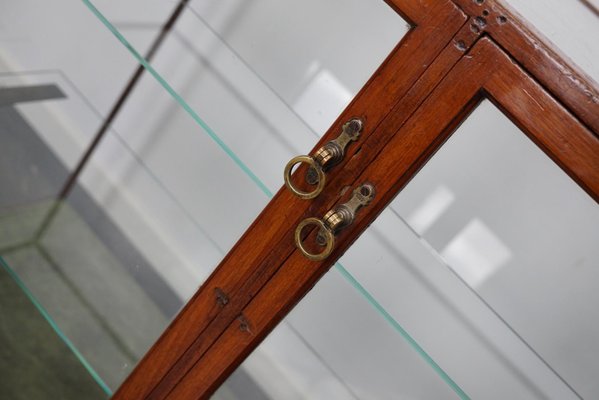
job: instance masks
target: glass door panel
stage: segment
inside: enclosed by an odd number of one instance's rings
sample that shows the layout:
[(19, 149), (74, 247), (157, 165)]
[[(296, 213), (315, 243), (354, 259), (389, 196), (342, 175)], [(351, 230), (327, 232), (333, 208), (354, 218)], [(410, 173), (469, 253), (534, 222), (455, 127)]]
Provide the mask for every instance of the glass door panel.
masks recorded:
[[(24, 2), (4, 2), (0, 7), (0, 185), (0, 254), (3, 258), (0, 274), (6, 289), (2, 294), (2, 302), (11, 312), (2, 315), (3, 350), (0, 360), (0, 371), (3, 377), (0, 392), (2, 398), (39, 398), (41, 393), (53, 398), (104, 398), (124, 377), (135, 359), (141, 356), (166, 323), (165, 310), (176, 311), (181, 304), (156, 305), (148, 295), (151, 284), (143, 281), (149, 276), (157, 276), (158, 265), (153, 263), (145, 248), (135, 248), (131, 233), (122, 229), (127, 223), (112, 218), (90, 186), (80, 182), (73, 189), (79, 194), (77, 203), (60, 201), (62, 191), (83, 155), (102, 125), (104, 118), (119, 95), (136, 65), (130, 56), (96, 20), (82, 4), (65, 1), (39, 4)], [(43, 241), (55, 233), (56, 216), (67, 212), (70, 220), (62, 225), (66, 234), (53, 236), (54, 248), (45, 245)], [(137, 323), (143, 314), (148, 318), (135, 327), (125, 320), (125, 306), (130, 300), (138, 309)], [(167, 239), (155, 244), (155, 252), (173, 250)], [(112, 166), (95, 166), (103, 172), (100, 180), (107, 186), (110, 181), (107, 172)], [(122, 281), (132, 289), (117, 301), (110, 295), (123, 290)], [(139, 340), (140, 332), (147, 328), (148, 339)], [(129, 210), (136, 210), (136, 203), (129, 202)], [(104, 257), (91, 262), (87, 259), (99, 255)], [(94, 292), (89, 287), (95, 282)], [(17, 288), (22, 292), (12, 295)]]
[(241, 398), (249, 392), (256, 398), (398, 398), (572, 399), (597, 397), (595, 378), (599, 370), (596, 360), (597, 317), (595, 311), (599, 254), (593, 245), (599, 235), (599, 210), (596, 203), (489, 101), (483, 101), (390, 205), (286, 319), (223, 385), (214, 398), (225, 400)]
[[(150, 64), (183, 98), (201, 116), (217, 123), (223, 118), (210, 118), (206, 111), (211, 109), (210, 104), (222, 104), (232, 97), (251, 105), (250, 111), (264, 118), (289, 137), (290, 144), (295, 146), (294, 137), (308, 134), (310, 144), (315, 140), (309, 134), (311, 129), (321, 136), (407, 32), (410, 26), (383, 1), (375, 2), (364, 0), (310, 0), (299, 3), (291, 1), (263, 0), (249, 2), (241, 0), (217, 1), (193, 1), (189, 2), (155, 60)], [(154, 16), (164, 14), (166, 4), (173, 8), (178, 2), (133, 0), (127, 8), (106, 0), (85, 1), (92, 11), (118, 31), (142, 55), (149, 37), (161, 27)], [(284, 117), (293, 122), (301, 122), (299, 127), (286, 125)], [(228, 130), (213, 126), (216, 132), (225, 135)], [(215, 86), (220, 89), (218, 95), (209, 89)]]
[[(27, 220), (28, 214), (15, 214), (8, 208), (2, 226), (2, 236), (11, 239), (10, 246), (1, 250), (6, 262), (53, 318), (54, 322), (70, 339), (110, 389), (116, 388), (160, 334), (179, 309), (215, 267), (240, 234), (251, 221), (267, 203), (268, 198), (209, 137), (196, 134), (197, 126), (152, 77), (145, 77), (115, 122), (93, 154), (72, 191), (62, 200), (48, 200), (53, 204), (34, 221)], [(159, 126), (141, 122), (129, 128), (146, 134), (148, 141), (166, 153), (156, 152), (147, 146), (138, 153), (124, 140), (120, 122), (136, 118), (135, 109), (149, 95), (168, 109), (167, 120), (151, 119)], [(31, 229), (30, 235), (15, 243), (11, 240), (24, 226)], [(246, 207), (236, 207), (242, 192)], [(154, 164), (166, 166), (163, 170), (151, 170)], [(165, 132), (177, 132), (177, 136), (160, 136)], [(71, 96), (71, 101), (83, 101)], [(170, 158), (159, 158), (170, 153)]]
[[(0, 236), (0, 248), (7, 248), (30, 238), (59, 193), (101, 124), (101, 116), (106, 114), (122, 89), (135, 66), (135, 62), (95, 21), (83, 5), (65, 1), (40, 4), (27, 0), (20, 2), (4, 2), (0, 7), (0, 147), (2, 154), (0, 158), (0, 182), (4, 189), (0, 191), (0, 221), (17, 220), (9, 232), (6, 228)], [(100, 54), (96, 47), (104, 49)]]
[[(175, 3), (160, 1), (115, 6), (110, 2), (54, 2), (46, 6), (26, 1), (0, 6), (3, 33), (0, 109), (7, 122), (2, 129), (3, 151), (1, 175), (3, 187), (0, 209), (0, 251), (8, 276), (17, 283), (49, 325), (105, 394), (115, 390), (181, 307), (208, 276), (282, 183), (281, 172), (288, 158), (311, 148), (405, 33), (409, 26), (385, 4), (357, 1), (350, 7), (340, 7), (339, 2), (301, 4), (292, 1), (285, 8), (271, 2), (192, 3), (185, 11), (130, 94), (69, 191), (62, 190), (137, 65), (132, 53), (144, 55)], [(378, 28), (367, 33), (345, 28), (351, 19)], [(308, 15), (319, 5), (318, 24), (300, 24), (297, 15)], [(114, 37), (115, 25), (134, 45), (125, 48)], [(16, 97), (30, 96), (13, 108)]]
[[(355, 0), (350, 3), (335, 1), (317, 1), (303, 2), (262, 0), (257, 2), (231, 1), (190, 2), (148, 66), (164, 87), (173, 94), (200, 126), (197, 134), (209, 134), (267, 194), (274, 193), (281, 185), (281, 174), (287, 161), (297, 154), (305, 154), (328, 128), (409, 29), (408, 24), (385, 3)], [(144, 30), (147, 24), (127, 23), (139, 20), (110, 1), (85, 2), (108, 28), (113, 30), (141, 54), (147, 40), (136, 40), (138, 31)], [(139, 8), (162, 9), (164, 1), (139, 2)], [(378, 28), (365, 32), (352, 26), (373, 26)], [(148, 106), (161, 107), (148, 99)]]
[[(389, 211), (408, 224), (416, 237), (438, 261), (432, 265), (415, 264), (419, 271), (438, 287), (446, 286), (440, 293), (446, 292), (452, 287), (456, 294), (444, 298), (464, 320), (464, 327), (473, 326), (472, 334), (476, 333), (506, 373), (511, 370), (510, 384), (498, 388), (500, 374), (490, 374), (489, 363), (478, 360), (482, 352), (474, 350), (473, 342), (460, 334), (444, 346), (464, 355), (455, 354), (447, 359), (459, 361), (455, 367), (465, 372), (455, 379), (467, 389), (472, 385), (482, 385), (479, 397), (508, 398), (512, 395), (498, 396), (501, 391), (527, 385), (532, 398), (595, 398), (599, 393), (599, 388), (595, 378), (599, 372), (597, 338), (599, 334), (596, 308), (599, 279), (599, 253), (596, 245), (599, 234), (599, 206), (538, 148), (504, 115), (488, 101), (484, 101), (405, 188), (392, 204)], [(384, 235), (395, 249), (406, 247), (391, 235)], [(478, 374), (494, 377), (487, 381)], [(444, 262), (452, 274), (442, 268)], [(495, 329), (500, 321), (505, 327)]]

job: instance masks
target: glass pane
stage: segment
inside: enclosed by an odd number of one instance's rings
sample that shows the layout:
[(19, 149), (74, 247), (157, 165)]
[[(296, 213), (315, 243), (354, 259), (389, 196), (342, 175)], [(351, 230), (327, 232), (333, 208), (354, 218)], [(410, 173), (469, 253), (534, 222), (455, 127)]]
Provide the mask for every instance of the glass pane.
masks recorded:
[[(245, 105), (245, 113), (250, 112), (268, 122), (271, 129), (281, 131), (290, 146), (307, 145), (306, 152), (314, 141), (314, 133), (322, 135), (410, 28), (408, 24), (383, 1), (355, 0), (307, 0), (302, 2), (274, 0), (247, 1), (243, 0), (192, 0), (177, 21), (172, 34), (164, 42), (163, 49), (150, 63), (160, 76), (231, 146), (235, 146), (234, 140), (229, 141), (228, 132), (255, 132), (255, 127), (240, 124), (234, 128), (224, 122), (231, 120), (214, 114), (214, 105), (232, 101), (250, 103)], [(84, 1), (101, 18), (105, 18), (140, 54), (162, 23), (153, 16), (166, 14), (163, 6), (176, 3), (162, 0), (131, 0), (126, 7), (109, 0)], [(148, 16), (139, 13), (139, 9), (148, 10)], [(222, 94), (214, 95), (215, 87)], [(307, 136), (300, 142), (298, 136)]]
[[(407, 298), (400, 310), (412, 319), (416, 338), (473, 398), (598, 398), (599, 388), (596, 378), (599, 373), (599, 325), (596, 305), (599, 300), (599, 249), (599, 206), (538, 148), (504, 115), (488, 101), (484, 101), (399, 195), (376, 226), (380, 228), (378, 243), (394, 253), (397, 260), (385, 265), (377, 263), (378, 279), (371, 277), (372, 293), (400, 305), (404, 290), (411, 290), (410, 303), (418, 309), (410, 314)], [(410, 265), (411, 272), (432, 295), (418, 295), (414, 285), (402, 290), (388, 282), (409, 285), (405, 278), (390, 279), (401, 264)], [(357, 271), (358, 279), (368, 279)]]
[[(102, 115), (106, 115), (137, 63), (96, 21), (83, 4), (66, 1), (39, 3), (26, 1), (0, 3), (0, 185), (0, 254), (7, 259), (0, 269), (3, 281), (2, 306), (7, 313), (2, 312), (3, 351), (0, 358), (1, 382), (0, 397), (20, 399), (41, 398), (82, 399), (105, 398), (110, 391), (111, 377), (98, 374), (100, 366), (93, 361), (93, 353), (101, 350), (103, 332), (88, 336), (90, 326), (85, 318), (77, 320), (77, 304), (86, 302), (74, 294), (69, 300), (53, 290), (59, 285), (68, 285), (68, 280), (43, 259), (37, 247), (43, 229), (70, 174), (102, 123)], [(70, 321), (68, 326), (59, 323), (60, 319)], [(23, 292), (19, 296), (13, 292), (17, 287)], [(96, 326), (103, 321), (95, 315)], [(113, 365), (114, 370), (119, 370), (122, 365)]]
[(315, 287), (221, 387), (213, 397), (214, 400), (315, 399), (446, 399), (469, 398), (458, 388), (453, 388), (438, 376), (423, 357), (398, 333), (398, 327), (391, 324), (386, 316), (364, 297), (364, 292), (358, 291), (342, 266), (337, 265), (342, 273), (330, 272)]
[[(96, 3), (111, 18), (109, 22), (89, 1), (77, 2), (62, 0), (46, 4), (26, 0), (1, 4), (0, 106), (2, 150), (0, 181), (5, 189), (0, 196), (0, 249), (8, 276), (15, 281), (72, 355), (65, 358), (64, 369), (72, 368), (73, 358), (106, 394), (118, 386), (192, 293), (197, 289), (281, 185), (283, 165), (295, 154), (308, 151), (409, 28), (387, 5), (358, 0), (344, 15), (338, 2), (288, 3), (285, 8), (274, 2), (199, 2), (186, 9), (155, 55), (148, 69), (132, 90), (71, 189), (58, 196), (137, 66), (134, 55), (145, 54), (176, 3), (160, 1), (117, 3), (104, 1)], [(377, 29), (366, 34), (348, 29), (344, 36), (337, 29), (358, 16), (362, 25), (369, 17)], [(298, 17), (319, 6), (314, 26), (298, 25)], [(124, 47), (113, 34), (124, 40), (111, 21), (126, 34), (133, 46)], [(356, 49), (364, 53), (341, 61), (337, 56)]]
[(595, 82), (599, 82), (599, 41), (595, 38), (599, 37), (599, 0), (539, 0), (535, 1), (523, 0), (508, 0), (509, 4), (513, 7), (564, 53), (587, 73)]
[[(11, 224), (13, 228), (0, 230), (0, 248), (11, 247), (31, 238), (87, 147), (101, 124), (101, 114), (105, 114), (125, 83), (135, 64), (128, 56), (95, 22), (83, 6), (65, 6), (68, 12), (65, 17), (76, 21), (69, 28), (78, 32), (81, 42), (91, 41), (106, 49), (101, 55), (79, 43), (67, 45), (64, 37), (69, 34), (57, 29), (44, 17), (55, 10), (49, 5), (36, 5), (23, 2), (0, 4), (3, 33), (0, 39), (0, 146), (2, 153), (0, 160), (0, 182), (4, 189), (0, 191), (0, 221)], [(54, 44), (63, 42), (65, 47), (50, 51)], [(86, 29), (85, 24), (91, 23), (97, 29)], [(31, 25), (39, 28), (36, 34)], [(106, 62), (106, 58), (112, 59), (112, 63)], [(70, 51), (78, 52), (76, 57)]]
[(596, 324), (597, 263), (599, 255), (592, 245), (599, 236), (599, 209), (595, 203), (490, 102), (484, 101), (385, 211), (353, 245), (334, 268), (229, 379), (214, 397), (218, 400), (280, 398), (397, 398), (572, 399), (597, 397)]
[(39, 306), (29, 295), (28, 291), (0, 258), (0, 338), (2, 345), (0, 349), (0, 372), (3, 376), (0, 380), (0, 394), (3, 399), (19, 400), (42, 399), (105, 399), (107, 395), (93, 378), (80, 356), (61, 333), (52, 326), (51, 321)]

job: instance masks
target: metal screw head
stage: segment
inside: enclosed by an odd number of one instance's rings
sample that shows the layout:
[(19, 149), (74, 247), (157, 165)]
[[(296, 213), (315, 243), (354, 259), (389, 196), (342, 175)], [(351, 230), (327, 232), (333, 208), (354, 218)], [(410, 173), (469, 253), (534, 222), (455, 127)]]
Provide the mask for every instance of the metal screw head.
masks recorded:
[(344, 124), (343, 127), (343, 131), (349, 135), (355, 140), (363, 128), (363, 124), (362, 120), (357, 118), (354, 118)]

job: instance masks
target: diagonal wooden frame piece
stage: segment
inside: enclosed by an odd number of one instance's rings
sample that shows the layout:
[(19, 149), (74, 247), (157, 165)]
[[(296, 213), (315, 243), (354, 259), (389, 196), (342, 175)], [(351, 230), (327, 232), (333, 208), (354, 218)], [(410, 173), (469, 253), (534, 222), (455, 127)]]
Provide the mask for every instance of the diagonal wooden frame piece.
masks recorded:
[[(409, 118), (395, 125), (395, 135), (377, 157), (377, 161), (365, 169), (355, 182), (372, 182), (379, 193), (372, 204), (361, 212), (354, 224), (340, 235), (334, 253), (329, 259), (319, 263), (307, 262), (299, 251), (295, 251), (243, 309), (243, 320), (231, 323), (226, 330), (178, 384), (167, 397), (174, 399), (207, 398), (310, 289), (409, 181), (484, 97), (490, 98), (534, 142), (595, 199), (599, 201), (599, 139), (489, 38), (481, 38), (465, 57), (461, 59), (424, 102)], [(393, 118), (393, 112), (386, 121)]]
[[(324, 211), (338, 200), (340, 186), (353, 182), (353, 174), (362, 170), (367, 163), (357, 164), (354, 156), (360, 152), (360, 161), (371, 160), (391, 136), (379, 128), (380, 123), (393, 107), (399, 103), (468, 19), (450, 0), (388, 0), (389, 5), (403, 17), (414, 25), (319, 142), (314, 149), (336, 136), (344, 122), (354, 116), (361, 116), (366, 122), (360, 141), (361, 146), (350, 146), (343, 162), (329, 173), (329, 185), (316, 201), (309, 202), (294, 197), (282, 188), (202, 286), (181, 311), (115, 394), (114, 399), (164, 398), (238, 315), (243, 308), (270, 278), (295, 249), (290, 234), (297, 223), (307, 216)], [(436, 71), (436, 79), (440, 79), (466, 50), (462, 48), (452, 52), (444, 66)], [(421, 87), (416, 100), (410, 100), (415, 106), (426, 97), (429, 85)], [(344, 164), (354, 160), (354, 168), (346, 169)], [(359, 151), (368, 143), (369, 151)], [(476, 35), (468, 35), (471, 42)]]

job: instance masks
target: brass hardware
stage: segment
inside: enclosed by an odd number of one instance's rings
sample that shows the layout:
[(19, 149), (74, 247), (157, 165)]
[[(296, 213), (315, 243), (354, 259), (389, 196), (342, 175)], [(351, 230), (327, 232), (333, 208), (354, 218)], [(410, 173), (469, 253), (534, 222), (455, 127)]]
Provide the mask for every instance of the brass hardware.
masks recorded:
[[(357, 212), (360, 208), (369, 204), (374, 197), (375, 191), (374, 186), (370, 184), (362, 184), (354, 190), (352, 196), (347, 202), (337, 206), (326, 213), (322, 219), (311, 217), (304, 220), (298, 225), (295, 231), (295, 242), (298, 249), (309, 259), (313, 261), (321, 261), (328, 257), (333, 251), (335, 243), (335, 235), (342, 229), (353, 223)], [(307, 250), (303, 244), (301, 235), (304, 228), (311, 225), (318, 227), (318, 233), (316, 239), (317, 243), (325, 248), (321, 253), (315, 254)]]
[[(290, 160), (286, 166), (284, 172), (285, 185), (297, 196), (303, 199), (311, 199), (316, 197), (321, 193), (324, 188), (326, 178), (325, 171), (342, 160), (347, 146), (350, 142), (357, 140), (363, 127), (363, 121), (357, 118), (354, 118), (344, 124), (340, 135), (335, 139), (330, 141), (316, 151), (313, 156), (305, 155), (297, 156)], [(294, 166), (301, 163), (305, 163), (309, 165), (308, 171), (306, 175), (307, 182), (312, 185), (316, 185), (316, 189), (310, 192), (305, 192), (295, 187), (291, 180), (291, 173)]]
[[(284, 174), (285, 184), (289, 190), (290, 190), (297, 196), (303, 199), (311, 199), (316, 197), (321, 193), (324, 188), (326, 176), (322, 167), (317, 163), (315, 159), (307, 155), (301, 155), (295, 157), (289, 161), (285, 168)], [(317, 186), (315, 190), (311, 192), (305, 192), (294, 187), (291, 181), (291, 170), (296, 164), (304, 162), (310, 165), (309, 171), (315, 171), (317, 175), (316, 182), (317, 182)]]

